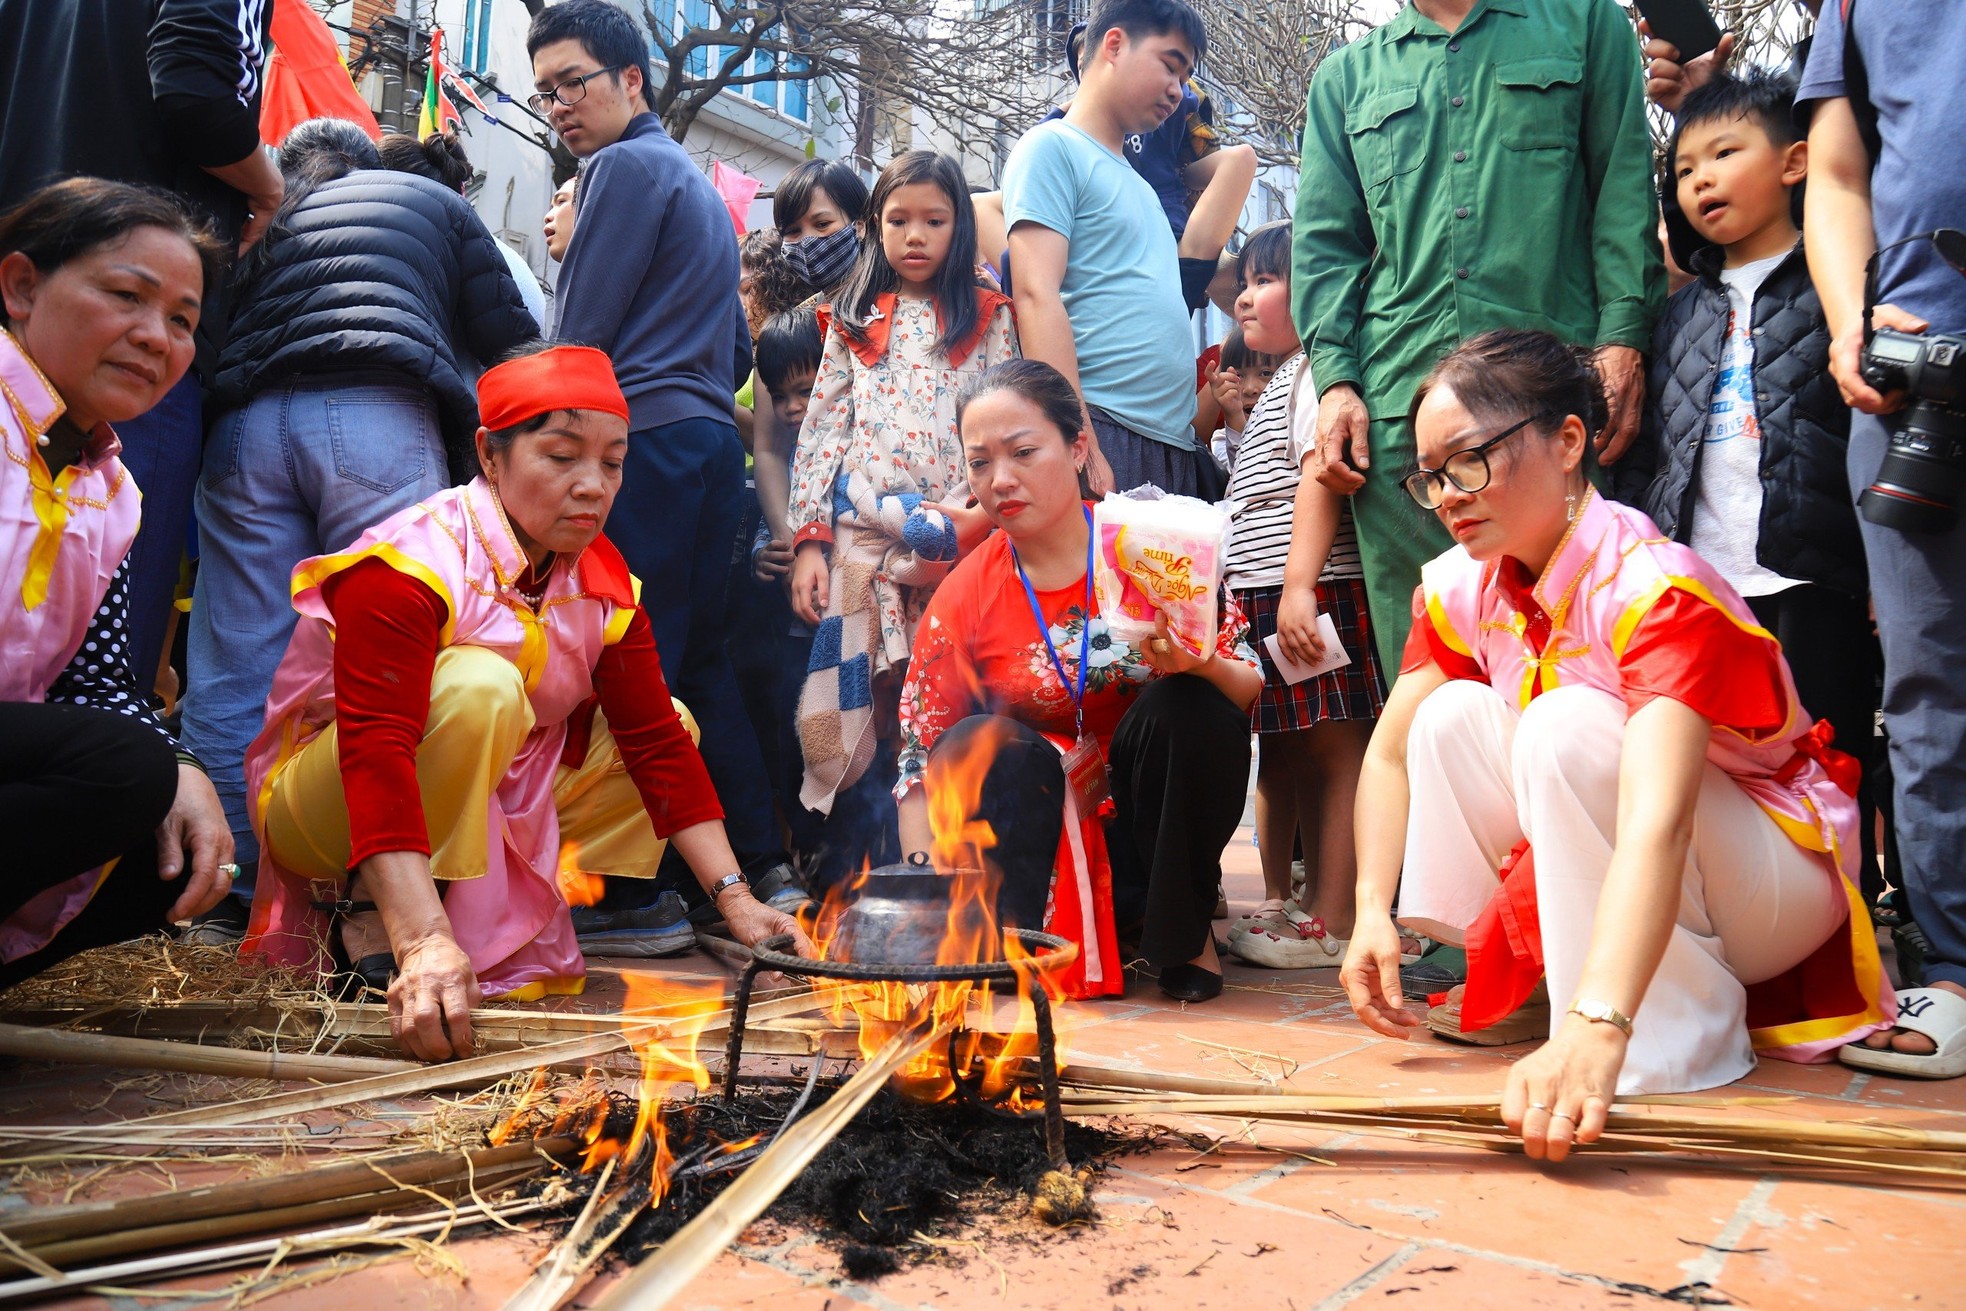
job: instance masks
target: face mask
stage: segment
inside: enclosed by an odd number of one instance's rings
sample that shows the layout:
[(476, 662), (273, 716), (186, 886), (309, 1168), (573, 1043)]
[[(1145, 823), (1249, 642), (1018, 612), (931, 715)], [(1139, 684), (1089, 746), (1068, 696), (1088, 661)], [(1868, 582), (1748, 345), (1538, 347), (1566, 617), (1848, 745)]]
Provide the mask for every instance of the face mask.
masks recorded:
[(859, 237), (857, 226), (847, 225), (822, 236), (811, 236), (783, 246), (783, 254), (792, 271), (809, 286), (818, 290), (830, 289), (847, 275), (859, 255)]

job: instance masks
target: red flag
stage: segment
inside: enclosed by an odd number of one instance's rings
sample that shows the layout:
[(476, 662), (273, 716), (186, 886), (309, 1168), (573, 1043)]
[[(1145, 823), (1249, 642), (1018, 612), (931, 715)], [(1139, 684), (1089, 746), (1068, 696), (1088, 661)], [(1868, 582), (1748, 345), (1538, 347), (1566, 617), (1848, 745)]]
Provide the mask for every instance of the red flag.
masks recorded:
[(496, 121), (495, 116), (482, 100), (457, 73), (445, 69), (444, 78), (449, 87), (460, 95), (464, 100), (475, 108), (487, 119)]
[(724, 200), (738, 235), (743, 235), (747, 231), (746, 214), (762, 184), (760, 180), (728, 166), (720, 161), (713, 161), (711, 180), (714, 188)]
[(295, 126), (313, 117), (338, 117), (357, 123), (374, 139), (380, 140), (381, 131), (371, 110), (356, 91), (330, 28), (303, 0), (274, 0), (270, 29), (274, 51), (268, 60), (262, 96), (260, 133), (263, 143), (277, 147)]

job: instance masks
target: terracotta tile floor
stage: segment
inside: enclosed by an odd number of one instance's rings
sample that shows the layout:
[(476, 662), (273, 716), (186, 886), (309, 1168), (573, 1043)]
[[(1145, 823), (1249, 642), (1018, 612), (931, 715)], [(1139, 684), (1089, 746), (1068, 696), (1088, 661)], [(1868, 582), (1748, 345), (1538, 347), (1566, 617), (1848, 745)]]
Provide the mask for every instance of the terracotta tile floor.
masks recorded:
[[(1734, 1168), (1584, 1160), (1546, 1169), (1515, 1156), (1359, 1136), (1264, 1128), (1261, 1138), (1284, 1152), (1228, 1144), (1205, 1154), (1182, 1146), (1120, 1159), (1098, 1184), (1098, 1225), (1057, 1233), (1023, 1221), (991, 1222), (933, 1261), (863, 1285), (845, 1279), (833, 1254), (809, 1236), (769, 1222), (757, 1225), (675, 1305), (687, 1308), (847, 1311), (1009, 1306), (1036, 1311), (1380, 1307), (1508, 1311), (1666, 1306), (1699, 1300), (1759, 1308), (1966, 1308), (1966, 1194), (1801, 1180)], [(1374, 1038), (1351, 1019), (1330, 969), (1292, 975), (1230, 966), (1224, 998), (1197, 1008), (1166, 1003), (1150, 986), (1121, 1001), (1076, 1008), (1069, 1047), (1083, 1061), (1236, 1078), (1286, 1075), (1292, 1089), (1405, 1095), (1494, 1091), (1511, 1055), (1424, 1040), (1405, 1044)], [(282, 1308), (412, 1307), (422, 1311), (501, 1306), (546, 1248), (543, 1236), (465, 1238), (450, 1247), (467, 1278), (391, 1260), (262, 1302)], [(1736, 1090), (1795, 1098), (1753, 1113), (1804, 1118), (1881, 1118), (1912, 1125), (1961, 1128), (1966, 1086), (1871, 1079), (1835, 1065), (1807, 1068), (1769, 1062)], [(113, 1089), (99, 1074), (20, 1065), (10, 1073), (9, 1113), (52, 1117), (143, 1113), (151, 1097), (184, 1098), (179, 1076), (154, 1076)], [(1261, 894), (1246, 830), (1228, 852), (1230, 901), (1244, 907)], [(118, 1309), (208, 1306), (196, 1296), (228, 1276), (180, 1282), (176, 1297), (109, 1297)], [(168, 1186), (156, 1171), (133, 1166), (93, 1185), (87, 1196), (130, 1194)], [(620, 984), (601, 969), (585, 1004), (605, 1006)], [(663, 963), (672, 973), (706, 972), (702, 956)], [(178, 1173), (182, 1184), (223, 1176), (223, 1166)], [(1197, 1121), (1182, 1127), (1235, 1136), (1237, 1125)], [(589, 1286), (575, 1305), (590, 1304), (611, 1275)]]

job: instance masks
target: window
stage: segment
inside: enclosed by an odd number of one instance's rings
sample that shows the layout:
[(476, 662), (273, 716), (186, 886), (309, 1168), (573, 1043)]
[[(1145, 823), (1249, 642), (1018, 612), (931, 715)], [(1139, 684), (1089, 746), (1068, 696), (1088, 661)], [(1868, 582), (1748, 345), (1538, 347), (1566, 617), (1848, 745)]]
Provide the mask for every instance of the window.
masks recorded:
[(460, 54), (464, 67), (482, 75), (489, 71), (489, 47), (492, 0), (465, 0), (465, 25), (463, 42)]
[[(775, 51), (757, 50), (733, 73), (740, 77), (759, 77), (763, 80), (727, 89), (798, 121), (807, 121), (810, 88), (806, 79), (786, 80), (774, 75), (781, 66), (787, 73), (804, 73), (810, 66), (802, 55), (780, 55)], [(710, 0), (679, 0), (674, 11), (679, 21), (678, 34), (717, 26), (720, 20)], [(732, 47), (702, 46), (691, 49), (685, 59), (685, 71), (689, 77), (708, 78), (720, 70)]]
[[(683, 0), (683, 32), (707, 28), (714, 26), (712, 10), (707, 0)], [(689, 75), (700, 78), (708, 77), (714, 60), (721, 64), (721, 47), (698, 46), (691, 49), (687, 55), (686, 66)]]

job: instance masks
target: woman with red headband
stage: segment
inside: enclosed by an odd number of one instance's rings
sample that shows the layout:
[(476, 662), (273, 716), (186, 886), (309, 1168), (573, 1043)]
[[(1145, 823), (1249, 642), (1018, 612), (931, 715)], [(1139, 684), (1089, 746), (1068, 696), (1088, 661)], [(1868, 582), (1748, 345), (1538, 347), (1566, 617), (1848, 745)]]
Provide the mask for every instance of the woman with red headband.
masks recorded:
[(721, 809), (686, 726), (668, 695), (636, 581), (601, 531), (620, 486), (629, 410), (603, 352), (539, 343), (487, 371), (480, 380), (479, 477), (382, 521), (341, 553), (305, 560), (293, 572), (294, 605), (302, 617), (275, 679), (265, 726), (247, 754), (247, 778), (264, 874), (244, 950), (285, 964), (323, 966), (338, 946), (365, 978), (387, 972), (392, 1034), (412, 1056), (439, 1060), (471, 1051), (470, 1009), (482, 996), (520, 1000), (582, 990), (585, 969), (559, 881), (609, 875), (651, 878), (670, 839), (743, 943), (798, 930), (794, 921), (751, 898), (723, 830)]

